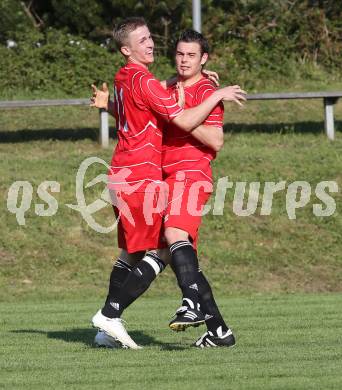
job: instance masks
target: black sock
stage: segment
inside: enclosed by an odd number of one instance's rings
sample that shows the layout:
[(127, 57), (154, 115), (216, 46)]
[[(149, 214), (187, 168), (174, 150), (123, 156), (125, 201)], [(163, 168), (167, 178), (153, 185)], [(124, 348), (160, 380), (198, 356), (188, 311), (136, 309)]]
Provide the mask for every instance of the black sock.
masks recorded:
[(110, 318), (116, 318), (120, 317), (123, 311), (140, 296), (145, 292), (156, 277), (165, 267), (165, 265), (159, 257), (154, 253), (148, 252), (143, 259), (134, 266), (117, 294), (110, 297), (110, 300), (105, 305), (102, 310), (102, 314)]
[(212, 332), (215, 336), (219, 336), (226, 332), (229, 328), (225, 322), (219, 310), (213, 295), (212, 290), (209, 284), (202, 271), (199, 268), (198, 273), (198, 283), (200, 303), (202, 312), (206, 315), (210, 316), (206, 321), (207, 329)]
[(193, 309), (199, 310), (199, 294), (197, 282), (198, 274), (198, 261), (196, 253), (192, 245), (189, 241), (177, 241), (169, 247), (172, 259), (172, 267), (176, 275), (178, 283), (183, 295), (183, 305)]
[(108, 292), (107, 297), (105, 303), (104, 309), (102, 309), (103, 314), (106, 315), (107, 309), (110, 308), (110, 300), (117, 296), (123, 284), (127, 278), (131, 271), (133, 266), (123, 260), (119, 258), (113, 266), (112, 271), (110, 277)]

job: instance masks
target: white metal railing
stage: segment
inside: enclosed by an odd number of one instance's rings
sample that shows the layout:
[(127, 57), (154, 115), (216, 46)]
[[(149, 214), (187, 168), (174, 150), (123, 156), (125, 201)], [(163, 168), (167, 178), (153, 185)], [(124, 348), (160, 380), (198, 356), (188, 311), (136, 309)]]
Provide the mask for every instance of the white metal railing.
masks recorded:
[[(323, 99), (324, 105), (324, 115), (325, 131), (329, 139), (333, 140), (335, 138), (333, 106), (342, 95), (342, 91), (330, 92), (282, 93), (271, 93), (253, 94), (247, 95), (247, 100), (273, 100), (296, 99)], [(89, 105), (89, 99), (62, 99), (60, 100), (44, 100), (0, 101), (0, 109), (31, 107), (58, 106), (70, 106)], [(99, 110), (100, 123), (99, 142), (105, 149), (109, 144), (109, 127), (108, 112), (102, 109)]]

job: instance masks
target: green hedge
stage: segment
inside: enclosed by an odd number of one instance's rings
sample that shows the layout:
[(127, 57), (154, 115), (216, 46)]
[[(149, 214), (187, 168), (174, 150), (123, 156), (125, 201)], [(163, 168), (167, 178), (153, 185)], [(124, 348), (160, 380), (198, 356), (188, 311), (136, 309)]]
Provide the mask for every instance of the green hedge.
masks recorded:
[(117, 54), (111, 54), (105, 48), (78, 37), (52, 29), (43, 34), (34, 32), (16, 37), (15, 41), (18, 46), (10, 49), (0, 45), (0, 78), (3, 89), (3, 95), (10, 97), (23, 94), (28, 96), (46, 94), (60, 96), (80, 96), (89, 89), (92, 82), (98, 82), (103, 80), (110, 81), (107, 77), (111, 77), (122, 62), (121, 56)]
[[(90, 84), (94, 82), (98, 84), (104, 81), (111, 82), (116, 71), (123, 63), (123, 57), (117, 52), (111, 54), (104, 45), (96, 44), (79, 37), (53, 29), (49, 29), (46, 34), (34, 32), (19, 34), (15, 37), (16, 47), (10, 48), (0, 45), (0, 79), (2, 87), (1, 97), (10, 99), (22, 96), (32, 97), (47, 96), (51, 97), (70, 96), (80, 97), (89, 94)], [(170, 76), (173, 71), (170, 60), (164, 57), (160, 57), (152, 69), (159, 77)]]
[[(2, 87), (0, 94), (0, 99), (78, 97), (84, 97), (89, 95), (91, 83), (111, 82), (116, 71), (123, 63), (123, 57), (117, 52), (112, 52), (103, 44), (101, 45), (59, 30), (49, 29), (44, 33), (33, 31), (26, 33), (19, 33), (14, 36), (16, 47), (9, 48), (0, 44), (0, 80)], [(340, 76), (340, 72), (332, 69), (326, 70), (323, 66), (311, 61), (300, 61), (295, 55), (282, 56), (280, 46), (275, 46), (271, 51), (261, 45), (247, 45), (243, 47), (237, 42), (233, 40), (228, 44), (222, 44), (221, 50), (213, 53), (207, 67), (218, 72), (223, 83), (239, 83), (246, 89), (250, 91), (274, 90), (278, 87), (292, 89), (295, 82), (312, 80), (315, 88), (322, 85), (333, 84)], [(171, 59), (157, 55), (155, 64), (151, 68), (158, 78), (163, 79), (175, 73)]]

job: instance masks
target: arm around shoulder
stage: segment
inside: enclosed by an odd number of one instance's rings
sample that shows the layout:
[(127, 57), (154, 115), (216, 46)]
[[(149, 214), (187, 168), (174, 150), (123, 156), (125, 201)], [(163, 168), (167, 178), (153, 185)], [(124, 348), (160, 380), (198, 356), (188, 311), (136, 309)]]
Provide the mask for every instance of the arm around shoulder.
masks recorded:
[(173, 119), (173, 123), (180, 128), (187, 132), (190, 132), (204, 122), (204, 121), (212, 110), (222, 99), (222, 95), (220, 91), (221, 90), (217, 90), (203, 102), (197, 106), (187, 109), (182, 112)]
[(216, 152), (219, 152), (222, 148), (224, 143), (224, 139), (223, 128), (213, 126), (201, 125), (192, 131), (191, 135), (198, 140), (203, 144), (207, 146)]

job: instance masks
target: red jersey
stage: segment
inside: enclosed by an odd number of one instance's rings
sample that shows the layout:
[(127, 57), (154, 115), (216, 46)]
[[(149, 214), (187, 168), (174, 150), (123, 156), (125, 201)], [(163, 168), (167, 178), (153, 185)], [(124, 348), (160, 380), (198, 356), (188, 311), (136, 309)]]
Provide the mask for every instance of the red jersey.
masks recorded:
[[(163, 146), (162, 166), (164, 179), (174, 175), (179, 171), (184, 171), (186, 179), (193, 181), (204, 180), (212, 181), (212, 175), (210, 163), (216, 156), (216, 152), (204, 145), (190, 134), (180, 129), (171, 122), (167, 125), (164, 133)], [(185, 96), (185, 108), (190, 108), (198, 105), (211, 95), (216, 89), (212, 83), (204, 77), (194, 84), (184, 88)], [(224, 109), (223, 104), (221, 101), (211, 112), (203, 123), (205, 125), (219, 127), (223, 127), (223, 117)], [(174, 86), (169, 88), (171, 93), (176, 93), (176, 87)]]
[[(137, 64), (129, 63), (122, 67), (115, 76), (114, 83), (114, 94), (115, 114), (118, 138), (118, 142), (113, 155), (111, 163), (112, 174), (119, 174), (124, 167), (132, 172), (124, 179), (125, 183), (140, 184), (138, 191), (143, 190), (146, 185), (152, 181), (158, 182), (162, 180), (161, 160), (162, 146), (162, 130), (165, 125), (165, 121), (169, 121), (183, 111), (178, 105), (171, 93), (163, 88), (160, 83), (147, 68)], [(109, 177), (109, 185), (121, 184), (121, 182)]]

